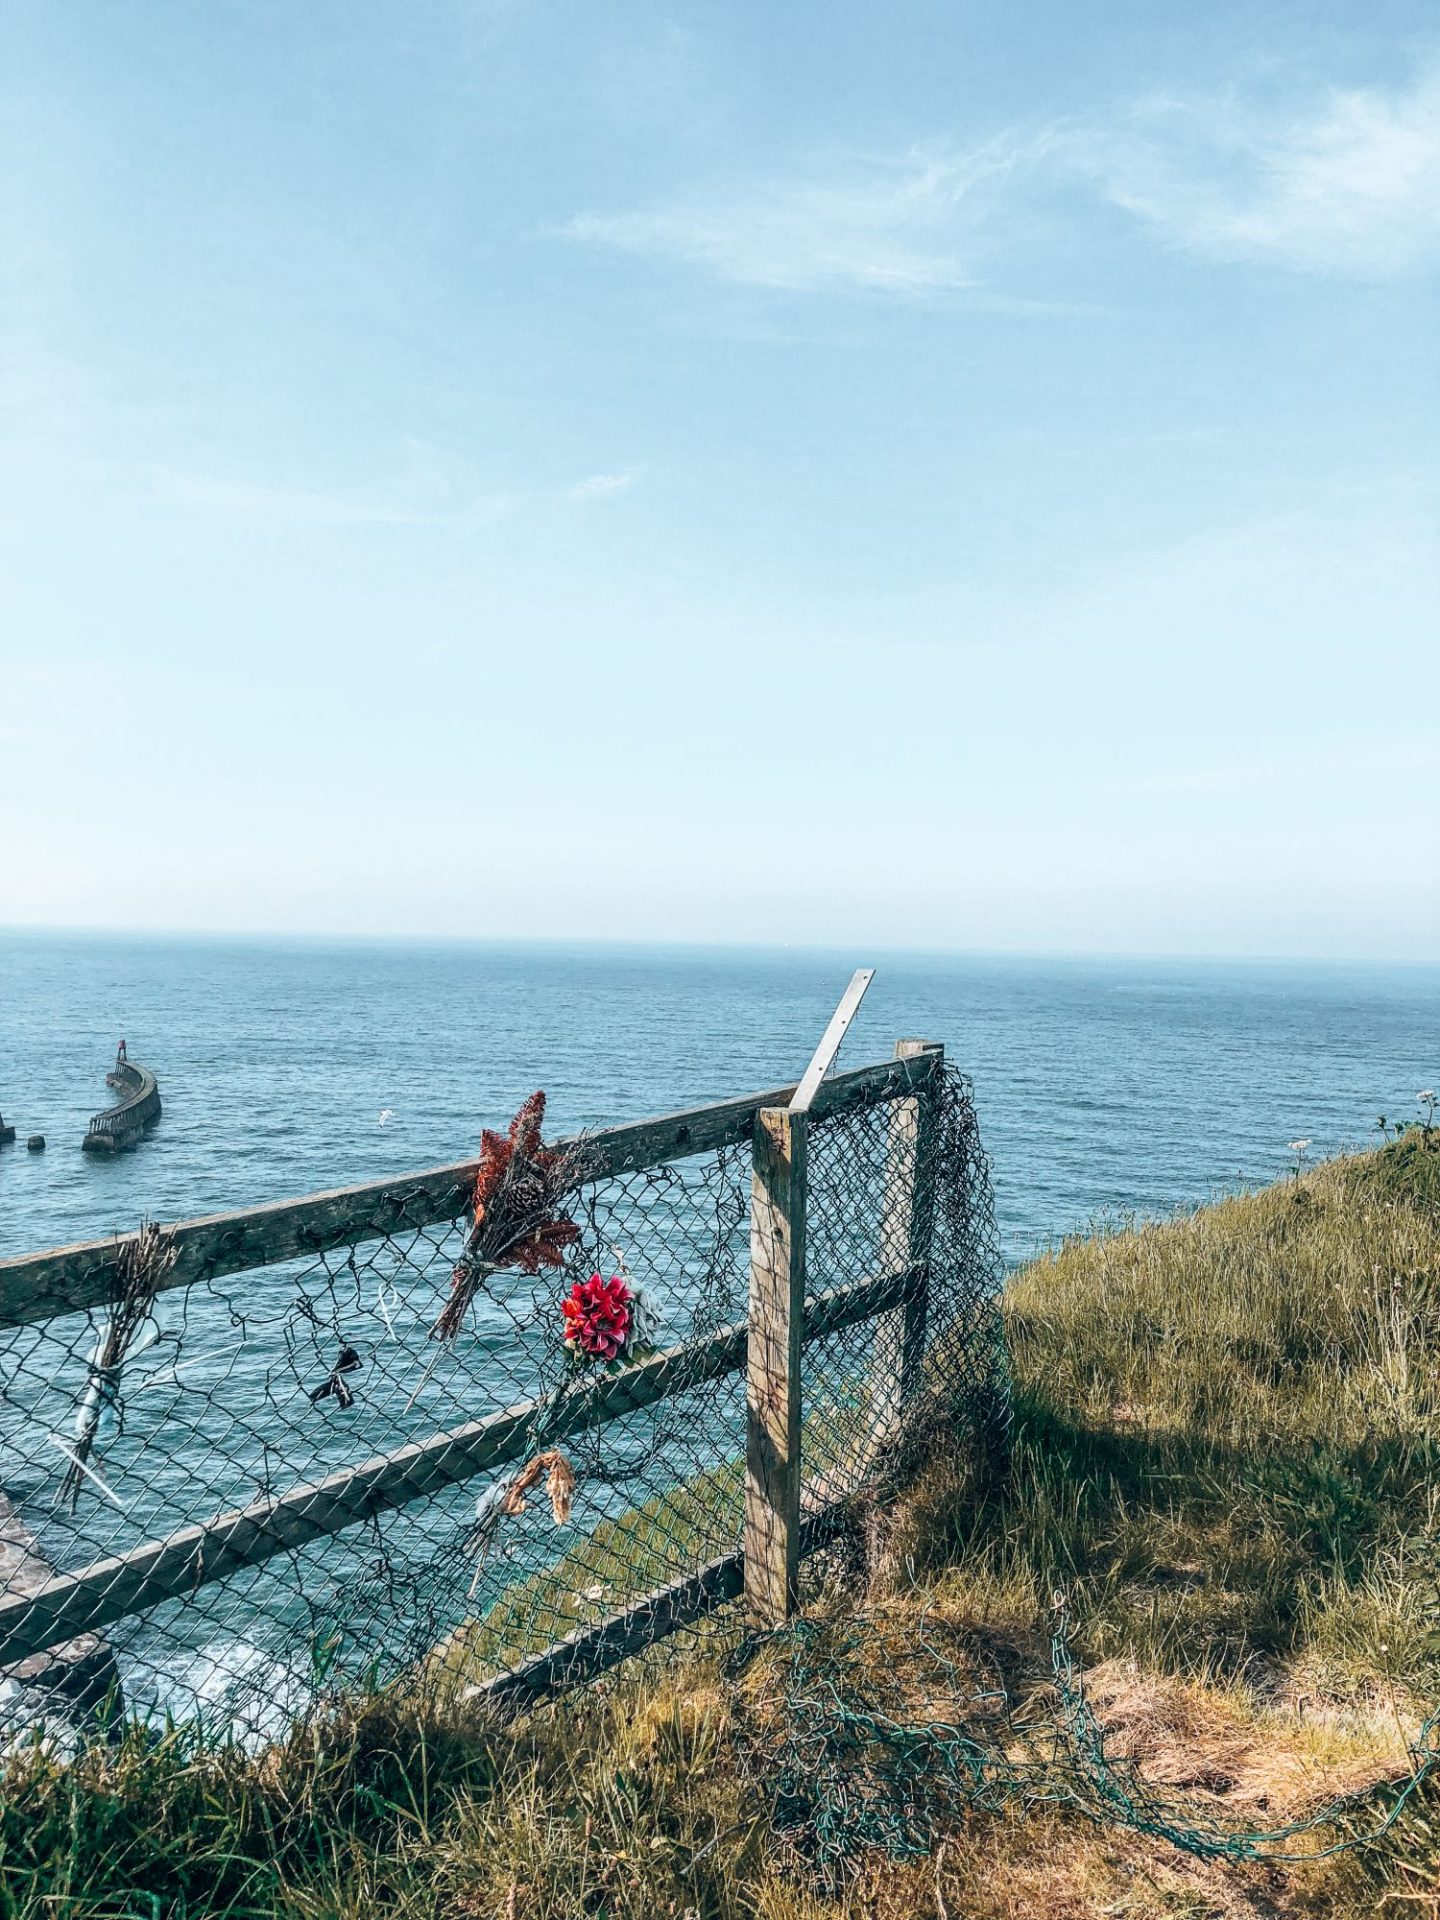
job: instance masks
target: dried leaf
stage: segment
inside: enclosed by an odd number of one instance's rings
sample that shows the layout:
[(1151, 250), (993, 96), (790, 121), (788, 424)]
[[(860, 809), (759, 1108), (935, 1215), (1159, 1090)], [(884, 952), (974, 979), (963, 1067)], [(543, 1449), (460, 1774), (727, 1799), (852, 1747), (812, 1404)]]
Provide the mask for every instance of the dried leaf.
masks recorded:
[(570, 1518), (577, 1478), (567, 1458), (559, 1450), (553, 1450), (544, 1457), (548, 1462), (546, 1486), (556, 1526), (566, 1525)]
[(511, 1481), (501, 1501), (501, 1512), (508, 1515), (517, 1515), (525, 1512), (527, 1504), (525, 1495), (541, 1478), (545, 1471), (548, 1455), (540, 1454), (531, 1459)]
[(499, 1512), (509, 1516), (516, 1516), (527, 1511), (527, 1494), (543, 1477), (556, 1526), (566, 1524), (570, 1517), (577, 1478), (566, 1456), (557, 1449), (550, 1449), (533, 1456), (509, 1483), (499, 1501)]

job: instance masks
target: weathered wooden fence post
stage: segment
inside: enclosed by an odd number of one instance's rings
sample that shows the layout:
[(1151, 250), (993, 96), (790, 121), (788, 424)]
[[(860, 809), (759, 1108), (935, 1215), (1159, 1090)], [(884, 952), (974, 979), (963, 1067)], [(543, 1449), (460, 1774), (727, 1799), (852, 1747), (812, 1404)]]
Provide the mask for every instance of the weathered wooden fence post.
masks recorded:
[[(931, 1078), (922, 1089), (891, 1102), (885, 1192), (881, 1228), (880, 1270), (917, 1269), (919, 1281), (906, 1304), (876, 1318), (871, 1396), (873, 1445), (879, 1446), (897, 1428), (904, 1406), (919, 1388), (928, 1314), (928, 1265), (933, 1231), (936, 1178), (936, 1082)], [(894, 1049), (896, 1059), (910, 1058), (932, 1050), (930, 1042), (902, 1038)]]
[(758, 1113), (754, 1133), (751, 1214), (751, 1255), (747, 1355), (746, 1477), (744, 1540), (746, 1601), (753, 1623), (764, 1627), (777, 1626), (793, 1614), (798, 1594), (801, 1458), (800, 1346), (805, 1294), (805, 1255), (807, 1114), (779, 1108), (764, 1108)]

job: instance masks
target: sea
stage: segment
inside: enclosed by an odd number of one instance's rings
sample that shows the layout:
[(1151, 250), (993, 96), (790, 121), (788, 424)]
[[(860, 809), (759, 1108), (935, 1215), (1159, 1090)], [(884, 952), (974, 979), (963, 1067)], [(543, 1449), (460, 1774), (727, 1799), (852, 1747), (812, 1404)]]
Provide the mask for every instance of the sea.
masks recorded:
[[(840, 1064), (887, 1059), (899, 1037), (938, 1041), (972, 1079), (1005, 1256), (1012, 1265), (1089, 1225), (1171, 1213), (1377, 1138), (1376, 1123), (1417, 1117), (1416, 1093), (1440, 1082), (1440, 968), (632, 947), (375, 944), (64, 936), (0, 934), (0, 1111), (19, 1137), (0, 1151), (0, 1257), (459, 1161), (537, 1087), (549, 1096), (549, 1136), (776, 1087), (800, 1076), (856, 963), (877, 969)], [(0, 1487), (53, 1566), (78, 1569), (286, 1486), (304, 1483), (545, 1390), (554, 1366), (552, 1317), (523, 1275), (476, 1299), (460, 1340), (440, 1349), (429, 1336), (451, 1254), (372, 1244), (358, 1273), (305, 1260), (164, 1298), (125, 1361), (119, 1423), (107, 1415), (78, 1500), (67, 1506), (60, 1476), (86, 1426), (94, 1327), (74, 1317), (0, 1333)], [(348, 1672), (409, 1659), (509, 1593), (542, 1590), (555, 1555), (637, 1504), (734, 1458), (743, 1419), (743, 1382), (689, 1411), (669, 1401), (675, 1430), (611, 1425), (561, 1532), (544, 1515), (510, 1521), (490, 1563), (473, 1541), (499, 1485), (463, 1483), (387, 1518), (199, 1589), (109, 1630), (128, 1707), (139, 1714), (201, 1713), (241, 1739), (268, 1738), (308, 1697), (315, 1646), (342, 1646)], [(88, 1116), (111, 1101), (104, 1080), (120, 1040), (158, 1076), (164, 1115), (136, 1149), (111, 1159), (80, 1151)], [(685, 1337), (686, 1277), (648, 1271), (666, 1340)], [(614, 1604), (599, 1586), (556, 1599), (551, 1638)], [(0, 1727), (24, 1723), (24, 1689), (0, 1677)], [(347, 1398), (314, 1390), (348, 1349)]]
[[(0, 932), (0, 1111), (18, 1139), (0, 1152), (0, 1258), (131, 1229), (143, 1218), (170, 1221), (457, 1161), (473, 1154), (481, 1126), (502, 1124), (535, 1087), (547, 1092), (550, 1134), (672, 1111), (798, 1078), (856, 964), (876, 967), (875, 979), (841, 1054), (842, 1067), (888, 1057), (900, 1036), (938, 1041), (972, 1079), (1007, 1261), (1021, 1262), (1065, 1234), (1117, 1216), (1160, 1216), (1377, 1139), (1377, 1121), (1418, 1118), (1417, 1092), (1440, 1083), (1440, 967), (572, 945), (356, 943), (54, 934)], [(113, 1099), (103, 1082), (120, 1040), (159, 1077), (164, 1117), (137, 1149), (108, 1159), (79, 1151), (88, 1117)]]

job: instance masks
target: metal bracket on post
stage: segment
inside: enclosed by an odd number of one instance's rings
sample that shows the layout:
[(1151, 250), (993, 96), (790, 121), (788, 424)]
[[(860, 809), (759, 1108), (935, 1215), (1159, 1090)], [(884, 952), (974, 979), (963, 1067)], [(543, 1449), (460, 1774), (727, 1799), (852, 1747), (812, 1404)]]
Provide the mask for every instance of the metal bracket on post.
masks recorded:
[(862, 968), (855, 971), (789, 1104), (790, 1114), (807, 1114), (819, 1087), (832, 1065), (842, 1042), (874, 977), (875, 970)]
[(860, 969), (853, 976), (787, 1109), (766, 1107), (757, 1114), (753, 1147), (750, 1278), (747, 1353), (746, 1485), (744, 1535), (745, 1594), (750, 1617), (757, 1626), (774, 1627), (792, 1616), (798, 1601), (801, 1464), (800, 1338), (804, 1313), (808, 1110), (873, 977), (874, 969)]

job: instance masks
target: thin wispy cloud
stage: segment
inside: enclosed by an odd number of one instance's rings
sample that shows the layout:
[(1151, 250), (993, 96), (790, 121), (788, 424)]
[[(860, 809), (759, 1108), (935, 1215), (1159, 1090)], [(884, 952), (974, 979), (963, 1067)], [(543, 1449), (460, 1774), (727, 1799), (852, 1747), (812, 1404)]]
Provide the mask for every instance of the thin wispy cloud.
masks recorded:
[(720, 280), (774, 291), (868, 293), (913, 299), (958, 294), (975, 298), (983, 271), (1026, 238), (1024, 214), (1077, 189), (1124, 212), (1174, 246), (1217, 261), (1250, 262), (1310, 273), (1392, 278), (1420, 270), (1440, 257), (1440, 61), (1431, 61), (1396, 88), (1337, 89), (1280, 107), (1246, 104), (1239, 95), (1150, 98), (1100, 118), (1015, 127), (969, 148), (945, 142), (887, 157), (850, 156), (794, 176), (697, 193), (671, 203), (628, 212), (580, 214), (561, 230), (572, 240), (678, 261)]
[(144, 479), (146, 500), (175, 511), (223, 520), (234, 525), (268, 529), (305, 529), (424, 528), (472, 533), (518, 511), (540, 512), (558, 503), (603, 501), (630, 490), (645, 474), (643, 466), (594, 473), (568, 485), (473, 494), (453, 474), (427, 487), (409, 489), (415, 497), (369, 498), (356, 494), (228, 479), (170, 467), (152, 467)]
[(426, 516), (399, 506), (331, 493), (224, 479), (163, 467), (150, 475), (150, 494), (157, 503), (181, 510), (219, 516), (234, 521), (301, 527), (407, 526), (421, 524)]
[(762, 183), (638, 212), (581, 215), (561, 229), (568, 237), (630, 252), (676, 257), (723, 280), (774, 290), (797, 291), (834, 288), (911, 297), (968, 287), (975, 277), (974, 248), (1002, 181), (1017, 167), (1033, 159), (1034, 135), (1022, 142), (1009, 135), (960, 153), (947, 148), (915, 149), (893, 158), (850, 158), (823, 173)]
[(1152, 796), (1274, 794), (1281, 797), (1336, 781), (1384, 783), (1393, 777), (1394, 767), (1404, 765), (1416, 780), (1433, 779), (1440, 770), (1440, 733), (1412, 730), (1372, 736), (1343, 733), (1305, 745), (1286, 747), (1270, 740), (1262, 756), (1214, 763), (1199, 759), (1191, 763), (1122, 771), (1102, 778), (1105, 790), (1120, 795)]
[(577, 501), (593, 501), (611, 497), (629, 489), (642, 477), (644, 469), (638, 467), (618, 471), (597, 473), (564, 489), (565, 497)]
[(1432, 61), (1400, 88), (1334, 90), (1302, 107), (1266, 114), (1240, 101), (1165, 98), (1138, 105), (1120, 124), (1076, 132), (1063, 145), (1065, 164), (1092, 180), (1103, 196), (1188, 251), (1219, 260), (1256, 262), (1302, 271), (1389, 279), (1415, 271), (1440, 258), (1440, 61)]

